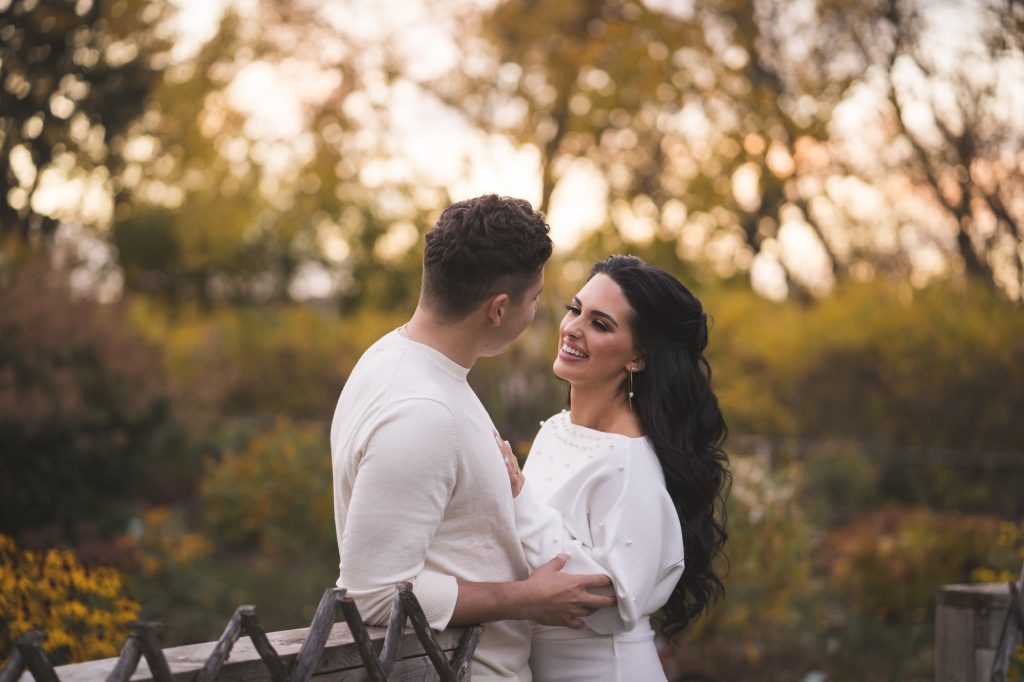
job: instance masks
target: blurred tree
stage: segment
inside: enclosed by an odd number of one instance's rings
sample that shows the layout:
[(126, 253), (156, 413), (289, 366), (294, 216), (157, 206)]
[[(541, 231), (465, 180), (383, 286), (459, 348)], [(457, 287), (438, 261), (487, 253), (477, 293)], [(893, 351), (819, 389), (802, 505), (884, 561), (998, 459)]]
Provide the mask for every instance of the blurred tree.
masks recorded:
[[(133, 128), (138, 152), (128, 170), (132, 198), (116, 216), (113, 234), (130, 289), (154, 294), (170, 304), (197, 301), (205, 307), (220, 303), (276, 303), (305, 298), (334, 298), (345, 312), (367, 302), (378, 307), (413, 307), (418, 289), (418, 240), (424, 225), (445, 202), (443, 192), (432, 191), (428, 180), (372, 179), (369, 175), (397, 153), (388, 147), (388, 131), (375, 129), (375, 121), (386, 120), (383, 103), (372, 94), (381, 90), (384, 66), (360, 62), (366, 38), (340, 29), (331, 19), (330, 8), (300, 8), (290, 2), (263, 0), (242, 13), (226, 12), (215, 34), (192, 58), (172, 64), (153, 96), (150, 112)], [(283, 98), (297, 102), (265, 116), (251, 100)]]
[(1024, 172), (1024, 126), (1021, 122), (1019, 96), (1024, 72), (1024, 8), (1011, 0), (996, 0), (943, 8), (912, 0), (886, 0), (852, 8), (841, 2), (828, 9), (834, 15), (841, 12), (866, 66), (883, 70), (883, 100), (878, 107), (878, 123), (891, 132), (895, 153), (879, 157), (890, 184), (893, 176), (907, 175), (912, 184), (926, 188), (966, 273), (988, 285), (1005, 290), (1013, 299), (1024, 300)]
[[(487, 57), (485, 65), (430, 84), (440, 97), (467, 112), (473, 121), (540, 150), (543, 177), (542, 208), (546, 210), (560, 180), (581, 167), (595, 169), (607, 187), (608, 223), (633, 243), (655, 240), (671, 253), (694, 259), (705, 250), (716, 251), (722, 274), (749, 268), (753, 257), (765, 247), (773, 251), (780, 225), (796, 221), (811, 228), (833, 275), (847, 264), (833, 253), (830, 240), (808, 204), (821, 184), (813, 180), (823, 172), (819, 150), (827, 136), (830, 113), (850, 80), (847, 74), (829, 81), (810, 64), (793, 58), (785, 49), (789, 34), (785, 2), (696, 2), (682, 10), (669, 5), (611, 0), (580, 0), (556, 5), (530, 6), (508, 2), (474, 20), (465, 49)], [(797, 268), (790, 268), (790, 285), (798, 291), (810, 285)]]
[[(113, 2), (49, 0), (8, 0), (0, 10), (0, 228), (0, 238), (16, 237), (24, 242), (52, 235), (62, 218), (101, 222), (102, 209), (64, 212), (57, 204), (67, 203), (67, 197), (54, 197), (55, 186), (63, 183), (85, 194), (89, 186), (108, 184), (116, 205), (121, 189), (117, 180), (124, 162), (127, 128), (144, 113), (150, 93), (161, 77), (170, 44), (161, 28), (171, 6), (163, 0), (117, 0)], [(49, 190), (50, 197), (40, 197), (41, 190)]]
[(174, 432), (164, 381), (156, 349), (127, 327), (122, 308), (74, 299), (61, 275), (38, 263), (20, 269), (11, 282), (0, 285), (0, 440), (3, 444), (3, 457), (0, 461), (0, 532), (15, 534), (55, 523), (71, 539), (82, 524), (99, 524), (103, 530), (120, 529), (133, 494), (145, 490), (146, 477), (163, 464), (156, 455)]
[[(880, 269), (907, 276), (938, 270), (934, 260), (960, 257), (969, 271), (999, 284), (1011, 298), (1020, 298), (1020, 173), (1022, 128), (1010, 113), (1020, 86), (1021, 13), (1010, 1), (949, 8), (914, 1), (855, 4), (834, 0), (807, 6), (776, 0), (699, 1), (684, 4), (622, 0), (575, 0), (555, 5), (502, 2), (486, 12), (466, 16), (460, 37), (466, 57), (452, 73), (424, 85), (479, 126), (538, 150), (542, 175), (542, 208), (547, 208), (561, 181), (580, 173), (592, 177), (609, 210), (603, 229), (617, 231), (631, 248), (651, 242), (653, 248), (692, 260), (709, 259), (721, 275), (750, 269), (759, 258), (783, 272), (783, 290), (798, 298), (823, 293), (852, 274), (861, 279)], [(985, 48), (951, 70), (934, 46), (942, 37), (933, 28), (960, 21)], [(931, 214), (912, 202), (930, 186), (961, 227), (957, 240), (937, 236)], [(877, 120), (860, 123), (872, 95), (884, 99), (888, 90), (892, 107)], [(904, 71), (916, 69), (921, 73), (910, 88)], [(886, 201), (901, 207), (887, 212)]]
[[(389, 147), (387, 126), (373, 129), (385, 106), (379, 95), (389, 65), (361, 61), (366, 38), (337, 28), (328, 8), (303, 8), (283, 0), (262, 0), (241, 13), (228, 8), (209, 39), (192, 55), (177, 49), (174, 6), (164, 0), (118, 0), (110, 3), (15, 0), (3, 4), (0, 116), (1, 236), (15, 236), (20, 241), (54, 233), (62, 223), (79, 223), (112, 240), (127, 290), (154, 295), (166, 303), (262, 303), (333, 296), (346, 311), (365, 301), (388, 306), (415, 304), (419, 262), (415, 247), (422, 230), (447, 197), (424, 178), (370, 180), (366, 174), (402, 152)], [(253, 99), (291, 101), (265, 116)]]

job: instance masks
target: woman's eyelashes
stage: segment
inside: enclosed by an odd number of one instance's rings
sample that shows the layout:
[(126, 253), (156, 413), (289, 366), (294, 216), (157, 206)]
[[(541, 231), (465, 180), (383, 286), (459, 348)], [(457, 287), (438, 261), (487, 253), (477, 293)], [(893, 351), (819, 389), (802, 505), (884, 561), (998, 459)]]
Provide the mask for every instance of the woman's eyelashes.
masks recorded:
[[(610, 330), (609, 329), (608, 325), (598, 318), (596, 318), (591, 321), (592, 326), (599, 331), (605, 332)], [(566, 304), (565, 309), (574, 316), (578, 316), (582, 314), (580, 306), (573, 304)]]

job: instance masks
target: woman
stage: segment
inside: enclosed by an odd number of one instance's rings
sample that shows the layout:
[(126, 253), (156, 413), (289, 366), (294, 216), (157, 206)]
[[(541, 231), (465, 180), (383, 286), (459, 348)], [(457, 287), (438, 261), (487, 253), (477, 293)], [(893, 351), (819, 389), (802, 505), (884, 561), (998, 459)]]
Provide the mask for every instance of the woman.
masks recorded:
[(721, 444), (727, 431), (710, 383), (710, 368), (703, 355), (707, 342), (707, 319), (698, 300), (674, 277), (632, 256), (613, 256), (595, 265), (588, 281), (572, 301), (560, 325), (560, 347), (553, 365), (555, 375), (569, 383), (569, 409), (543, 422), (522, 474), (507, 443), (502, 447), (510, 477), (517, 524), (528, 561), (534, 569), (560, 553), (570, 556), (564, 571), (610, 575), (619, 603), (580, 620), (577, 629), (534, 626), (531, 664), (536, 682), (665, 680), (655, 645), (649, 615), (663, 608), (662, 632), (671, 637), (697, 617), (724, 588), (712, 565), (726, 538), (722, 497), (729, 476)]

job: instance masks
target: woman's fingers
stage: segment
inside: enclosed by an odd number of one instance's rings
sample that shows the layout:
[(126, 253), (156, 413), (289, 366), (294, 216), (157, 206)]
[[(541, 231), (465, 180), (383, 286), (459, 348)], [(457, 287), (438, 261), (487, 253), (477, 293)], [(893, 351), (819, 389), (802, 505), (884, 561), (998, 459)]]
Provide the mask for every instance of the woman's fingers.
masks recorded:
[(505, 462), (506, 468), (509, 476), (513, 497), (516, 497), (521, 489), (523, 480), (522, 474), (517, 460), (509, 442), (502, 439), (498, 433), (494, 430), (493, 435)]

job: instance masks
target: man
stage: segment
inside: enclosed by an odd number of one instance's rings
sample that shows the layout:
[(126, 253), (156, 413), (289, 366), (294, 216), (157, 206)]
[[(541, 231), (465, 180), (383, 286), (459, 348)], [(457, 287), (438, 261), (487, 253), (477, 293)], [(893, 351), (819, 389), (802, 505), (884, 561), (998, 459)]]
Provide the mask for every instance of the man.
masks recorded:
[(408, 324), (378, 340), (357, 363), (339, 399), (331, 431), (336, 526), (340, 553), (339, 585), (347, 588), (368, 623), (385, 623), (396, 583), (409, 579), (432, 628), (487, 623), (473, 659), (473, 680), (529, 680), (529, 621), (582, 628), (579, 618), (614, 603), (614, 598), (589, 593), (586, 588), (609, 586), (608, 576), (581, 576), (559, 572), (565, 561), (561, 556), (529, 575), (515, 526), (508, 477), (491, 420), (465, 379), (477, 358), (500, 354), (532, 322), (543, 285), (543, 266), (552, 251), (545, 220), (527, 201), (488, 195), (450, 205), (426, 236), (421, 300)]

